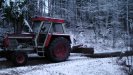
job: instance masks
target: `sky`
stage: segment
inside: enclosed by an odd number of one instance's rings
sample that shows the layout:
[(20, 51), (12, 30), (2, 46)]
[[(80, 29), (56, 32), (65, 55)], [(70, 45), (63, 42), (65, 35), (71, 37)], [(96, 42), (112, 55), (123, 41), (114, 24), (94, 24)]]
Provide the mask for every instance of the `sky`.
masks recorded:
[(48, 0), (45, 0), (46, 8), (45, 7), (45, 12), (48, 13)]

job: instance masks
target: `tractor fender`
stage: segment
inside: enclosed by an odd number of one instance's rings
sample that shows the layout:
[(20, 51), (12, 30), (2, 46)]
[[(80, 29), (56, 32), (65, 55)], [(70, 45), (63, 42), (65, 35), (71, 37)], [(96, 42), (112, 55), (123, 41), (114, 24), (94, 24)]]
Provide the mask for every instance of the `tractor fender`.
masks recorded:
[(70, 35), (68, 34), (48, 34), (47, 39), (46, 37), (45, 47), (48, 47), (51, 42), (56, 38), (61, 37), (66, 38), (69, 42), (70, 40), (70, 44), (71, 42)]

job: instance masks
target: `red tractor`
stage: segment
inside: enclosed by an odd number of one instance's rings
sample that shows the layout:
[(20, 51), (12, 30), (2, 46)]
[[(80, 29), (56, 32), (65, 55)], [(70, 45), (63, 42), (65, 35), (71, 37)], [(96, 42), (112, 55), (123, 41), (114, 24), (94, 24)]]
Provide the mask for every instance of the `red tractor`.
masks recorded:
[(49, 59), (54, 62), (59, 62), (67, 60), (70, 54), (71, 48), (70, 43), (71, 45), (70, 35), (66, 34), (65, 35), (64, 20), (60, 19), (56, 19), (43, 17), (34, 17), (36, 18), (32, 18), (32, 25), (29, 25), (27, 21), (25, 19), (24, 21), (25, 23), (22, 28), (21, 33), (22, 34), (8, 34), (4, 37), (2, 47), (3, 50), (0, 52), (0, 56), (3, 57), (7, 58), (7, 59), (12, 61), (14, 65), (21, 66), (26, 64), (28, 59), (28, 55), (26, 54), (33, 53), (37, 53), (39, 56), (48, 58)]

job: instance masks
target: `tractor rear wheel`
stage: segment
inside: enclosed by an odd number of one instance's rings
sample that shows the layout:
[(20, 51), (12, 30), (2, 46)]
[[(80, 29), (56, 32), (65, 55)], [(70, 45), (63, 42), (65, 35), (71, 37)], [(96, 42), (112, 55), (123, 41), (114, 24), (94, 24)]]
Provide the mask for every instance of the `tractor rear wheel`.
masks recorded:
[(58, 62), (65, 61), (67, 58), (68, 60), (69, 54), (70, 56), (70, 51), (71, 47), (70, 46), (70, 42), (66, 39), (62, 37), (58, 37), (60, 38), (56, 38), (55, 40), (53, 40), (49, 47), (48, 53), (47, 51), (46, 54), (47, 52), (46, 57), (50, 58), (50, 60), (54, 62)]
[(22, 52), (14, 52), (13, 54), (12, 52), (11, 59), (11, 60), (15, 66), (22, 66), (26, 64), (27, 62), (28, 57), (26, 53)]

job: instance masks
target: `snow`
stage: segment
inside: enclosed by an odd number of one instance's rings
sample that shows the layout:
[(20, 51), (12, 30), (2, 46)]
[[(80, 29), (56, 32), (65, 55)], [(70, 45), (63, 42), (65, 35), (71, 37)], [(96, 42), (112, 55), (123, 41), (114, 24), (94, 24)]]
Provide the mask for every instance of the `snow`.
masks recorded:
[[(116, 1), (115, 4), (113, 0), (111, 1), (102, 0), (98, 1), (98, 5), (90, 1), (92, 1), (93, 0), (88, 1), (86, 7), (85, 5), (80, 8), (79, 9), (80, 15), (76, 14), (74, 9), (77, 8), (76, 4), (69, 1), (68, 1), (69, 5), (67, 4), (65, 5), (70, 6), (66, 8), (66, 6), (62, 8), (58, 8), (58, 2), (55, 4), (52, 10), (53, 11), (54, 11), (53, 15), (54, 17), (58, 17), (63, 16), (63, 13), (58, 13), (60, 12), (64, 12), (64, 15), (67, 17), (64, 17), (70, 24), (72, 28), (73, 29), (69, 29), (66, 31), (70, 31), (70, 33), (72, 41), (72, 46), (82, 44), (85, 46), (83, 47), (90, 47), (94, 48), (95, 52), (96, 53), (111, 52), (115, 52), (119, 51), (123, 52), (126, 50), (127, 50), (126, 42), (124, 41), (125, 37), (129, 37), (124, 34), (122, 32), (125, 30), (122, 30), (124, 26), (119, 20), (118, 17), (120, 14), (123, 18), (124, 15), (122, 14), (126, 13), (124, 9), (126, 4), (121, 2), (126, 2), (124, 1)], [(79, 75), (126, 75), (126, 67), (116, 63), (116, 58), (95, 59), (90, 58), (82, 56), (81, 55), (83, 54), (72, 54), (68, 61), (63, 62), (59, 63), (54, 63), (46, 64), (42, 63), (41, 65), (36, 65), (32, 66), (30, 65), (22, 67), (17, 67), (6, 69), (1, 69), (0, 71), (0, 75), (76, 75), (74, 74)], [(42, 6), (42, 3), (39, 3), (43, 1), (40, 1), (38, 0), (38, 9), (35, 10), (45, 11), (47, 14), (49, 12), (47, 7), (48, 5), (47, 0), (42, 0), (45, 1), (46, 6)], [(6, 33), (11, 31), (14, 29), (7, 30), (7, 28), (0, 28), (0, 36), (3, 36), (5, 32)], [(9, 0), (6, 0), (6, 3), (4, 3), (8, 6), (10, 6)], [(114, 30), (111, 29), (114, 27), (105, 28), (111, 25), (112, 26), (116, 25), (115, 26)], [(113, 39), (114, 33), (110, 32), (111, 31), (115, 31), (115, 40)], [(4, 17), (3, 18), (1, 13), (0, 15), (0, 19), (1, 21)], [(30, 57), (35, 57), (38, 55), (30, 55)], [(115, 48), (112, 48), (112, 46), (115, 42)], [(6, 59), (0, 59), (0, 61), (6, 61)], [(117, 61), (122, 64), (124, 60), (122, 61)], [(85, 18), (84, 16), (88, 17), (87, 16), (89, 15), (90, 18)], [(61, 11), (57, 11), (56, 9), (57, 8)], [(101, 33), (98, 35), (97, 31)], [(133, 28), (132, 24), (131, 23), (131, 28)], [(1, 40), (4, 37), (0, 37)], [(103, 15), (100, 14), (102, 11)], [(98, 26), (99, 23), (100, 29)], [(42, 7), (43, 9), (39, 9)], [(93, 18), (95, 19), (97, 20), (93, 20)], [(76, 40), (73, 39), (74, 37)], [(64, 1), (63, 5), (65, 3)], [(26, 7), (23, 8), (26, 9)], [(104, 20), (105, 18), (106, 22)], [(106, 25), (106, 26), (103, 25), (107, 24)], [(122, 37), (123, 35), (125, 36), (123, 37)], [(14, 1), (16, 0), (11, 0)], [(112, 17), (111, 19), (109, 18)], [(124, 8), (123, 7), (124, 4)]]
[[(83, 56), (81, 55), (83, 54), (71, 54), (70, 58), (67, 61), (58, 63), (41, 63), (37, 65), (29, 65), (29, 64), (25, 66), (20, 67), (6, 68), (3, 66), (0, 67), (4, 67), (4, 68), (0, 70), (0, 75), (128, 75), (127, 72), (127, 67), (118, 63), (123, 63), (123, 60), (122, 62), (120, 61), (116, 62), (117, 58), (109, 58), (95, 59)], [(103, 42), (103, 39), (98, 39), (98, 41), (99, 42), (95, 43), (94, 35), (93, 31), (87, 32), (87, 33), (84, 32), (79, 33), (81, 34), (75, 33), (74, 34), (77, 34), (77, 36), (73, 35), (70, 31), (72, 41), (72, 45), (75, 45), (75, 40), (72, 38), (76, 38), (76, 44), (83, 44), (87, 46), (88, 47), (93, 47), (95, 51), (95, 53), (111, 52), (118, 51), (122, 50), (122, 51), (126, 50), (126, 49), (122, 47), (116, 48), (109, 47), (111, 44), (109, 39), (107, 42)], [(31, 55), (28, 56), (30, 57), (37, 57), (37, 55), (35, 54)], [(6, 61), (6, 59), (0, 59), (0, 62), (2, 61)], [(116, 45), (122, 43), (123, 41), (119, 40), (121, 41), (116, 44)], [(88, 34), (90, 35), (85, 35), (88, 33)], [(0, 64), (1, 66), (2, 64), (0, 63)], [(36, 60), (35, 62), (37, 62)]]
[(6, 61), (6, 59), (5, 58), (1, 58), (0, 61)]
[(113, 49), (112, 45), (113, 47), (113, 40), (111, 39), (106, 39), (104, 36), (105, 35), (107, 35), (107, 31), (103, 29), (103, 32), (104, 34), (103, 37), (96, 37), (95, 34), (94, 30), (89, 29), (91, 30), (85, 29), (83, 30), (85, 31), (78, 32), (79, 29), (73, 31), (75, 32), (72, 32), (72, 30), (73, 29), (68, 29), (66, 30), (70, 32), (66, 32), (71, 35), (72, 45), (73, 46), (81, 44), (85, 47), (94, 48), (96, 54), (97, 53), (112, 52), (124, 51), (122, 52), (127, 51), (127, 47), (125, 41), (123, 39), (119, 38), (118, 40), (118, 37), (116, 41), (115, 39), (115, 46)]
[[(68, 61), (63, 62), (59, 63), (41, 63), (37, 65), (27, 65), (22, 67), (18, 67), (8, 68), (6, 69), (3, 65), (4, 68), (0, 70), (0, 75), (128, 75), (126, 71), (127, 69), (127, 67), (123, 65), (121, 65), (116, 62), (116, 58), (111, 58), (95, 59), (86, 57), (81, 54), (71, 54), (70, 59), (69, 57)], [(97, 44), (96, 42), (95, 44), (96, 39), (95, 41), (94, 36), (95, 36), (92, 30), (89, 30), (89, 31), (77, 33), (73, 33), (76, 34), (77, 34), (76, 36), (71, 33), (70, 31), (71, 37), (71, 39), (73, 39), (72, 44), (72, 45), (79, 44), (83, 44), (87, 46), (88, 47), (93, 47), (95, 51), (95, 53), (112, 52), (117, 51), (124, 50), (124, 47), (114, 48), (113, 48), (109, 46), (113, 43), (112, 42), (111, 40), (107, 40), (104, 42), (103, 43), (103, 39), (98, 38)], [(38, 55), (34, 54), (36, 55), (29, 55), (29, 57), (35, 57)], [(116, 45), (122, 43), (123, 41), (119, 40), (121, 41), (116, 44)], [(7, 61), (4, 59), (0, 59), (0, 61)], [(0, 32), (3, 33), (4, 29)], [(75, 38), (76, 40), (76, 44), (75, 41), (73, 38)], [(119, 62), (122, 63), (124, 62)], [(2, 65), (1, 62), (0, 64)], [(35, 62), (37, 62), (36, 60)], [(88, 34), (90, 35), (87, 35)]]
[(83, 56), (80, 56), (80, 54), (72, 54), (70, 58), (67, 61), (58, 63), (44, 64), (37, 65), (33, 66), (26, 66), (13, 68), (5, 69), (0, 70), (0, 75), (127, 75), (125, 71), (127, 69), (124, 66), (120, 65), (119, 65), (115, 62), (113, 62), (117, 59), (115, 58), (110, 58), (98, 59), (94, 59)]

